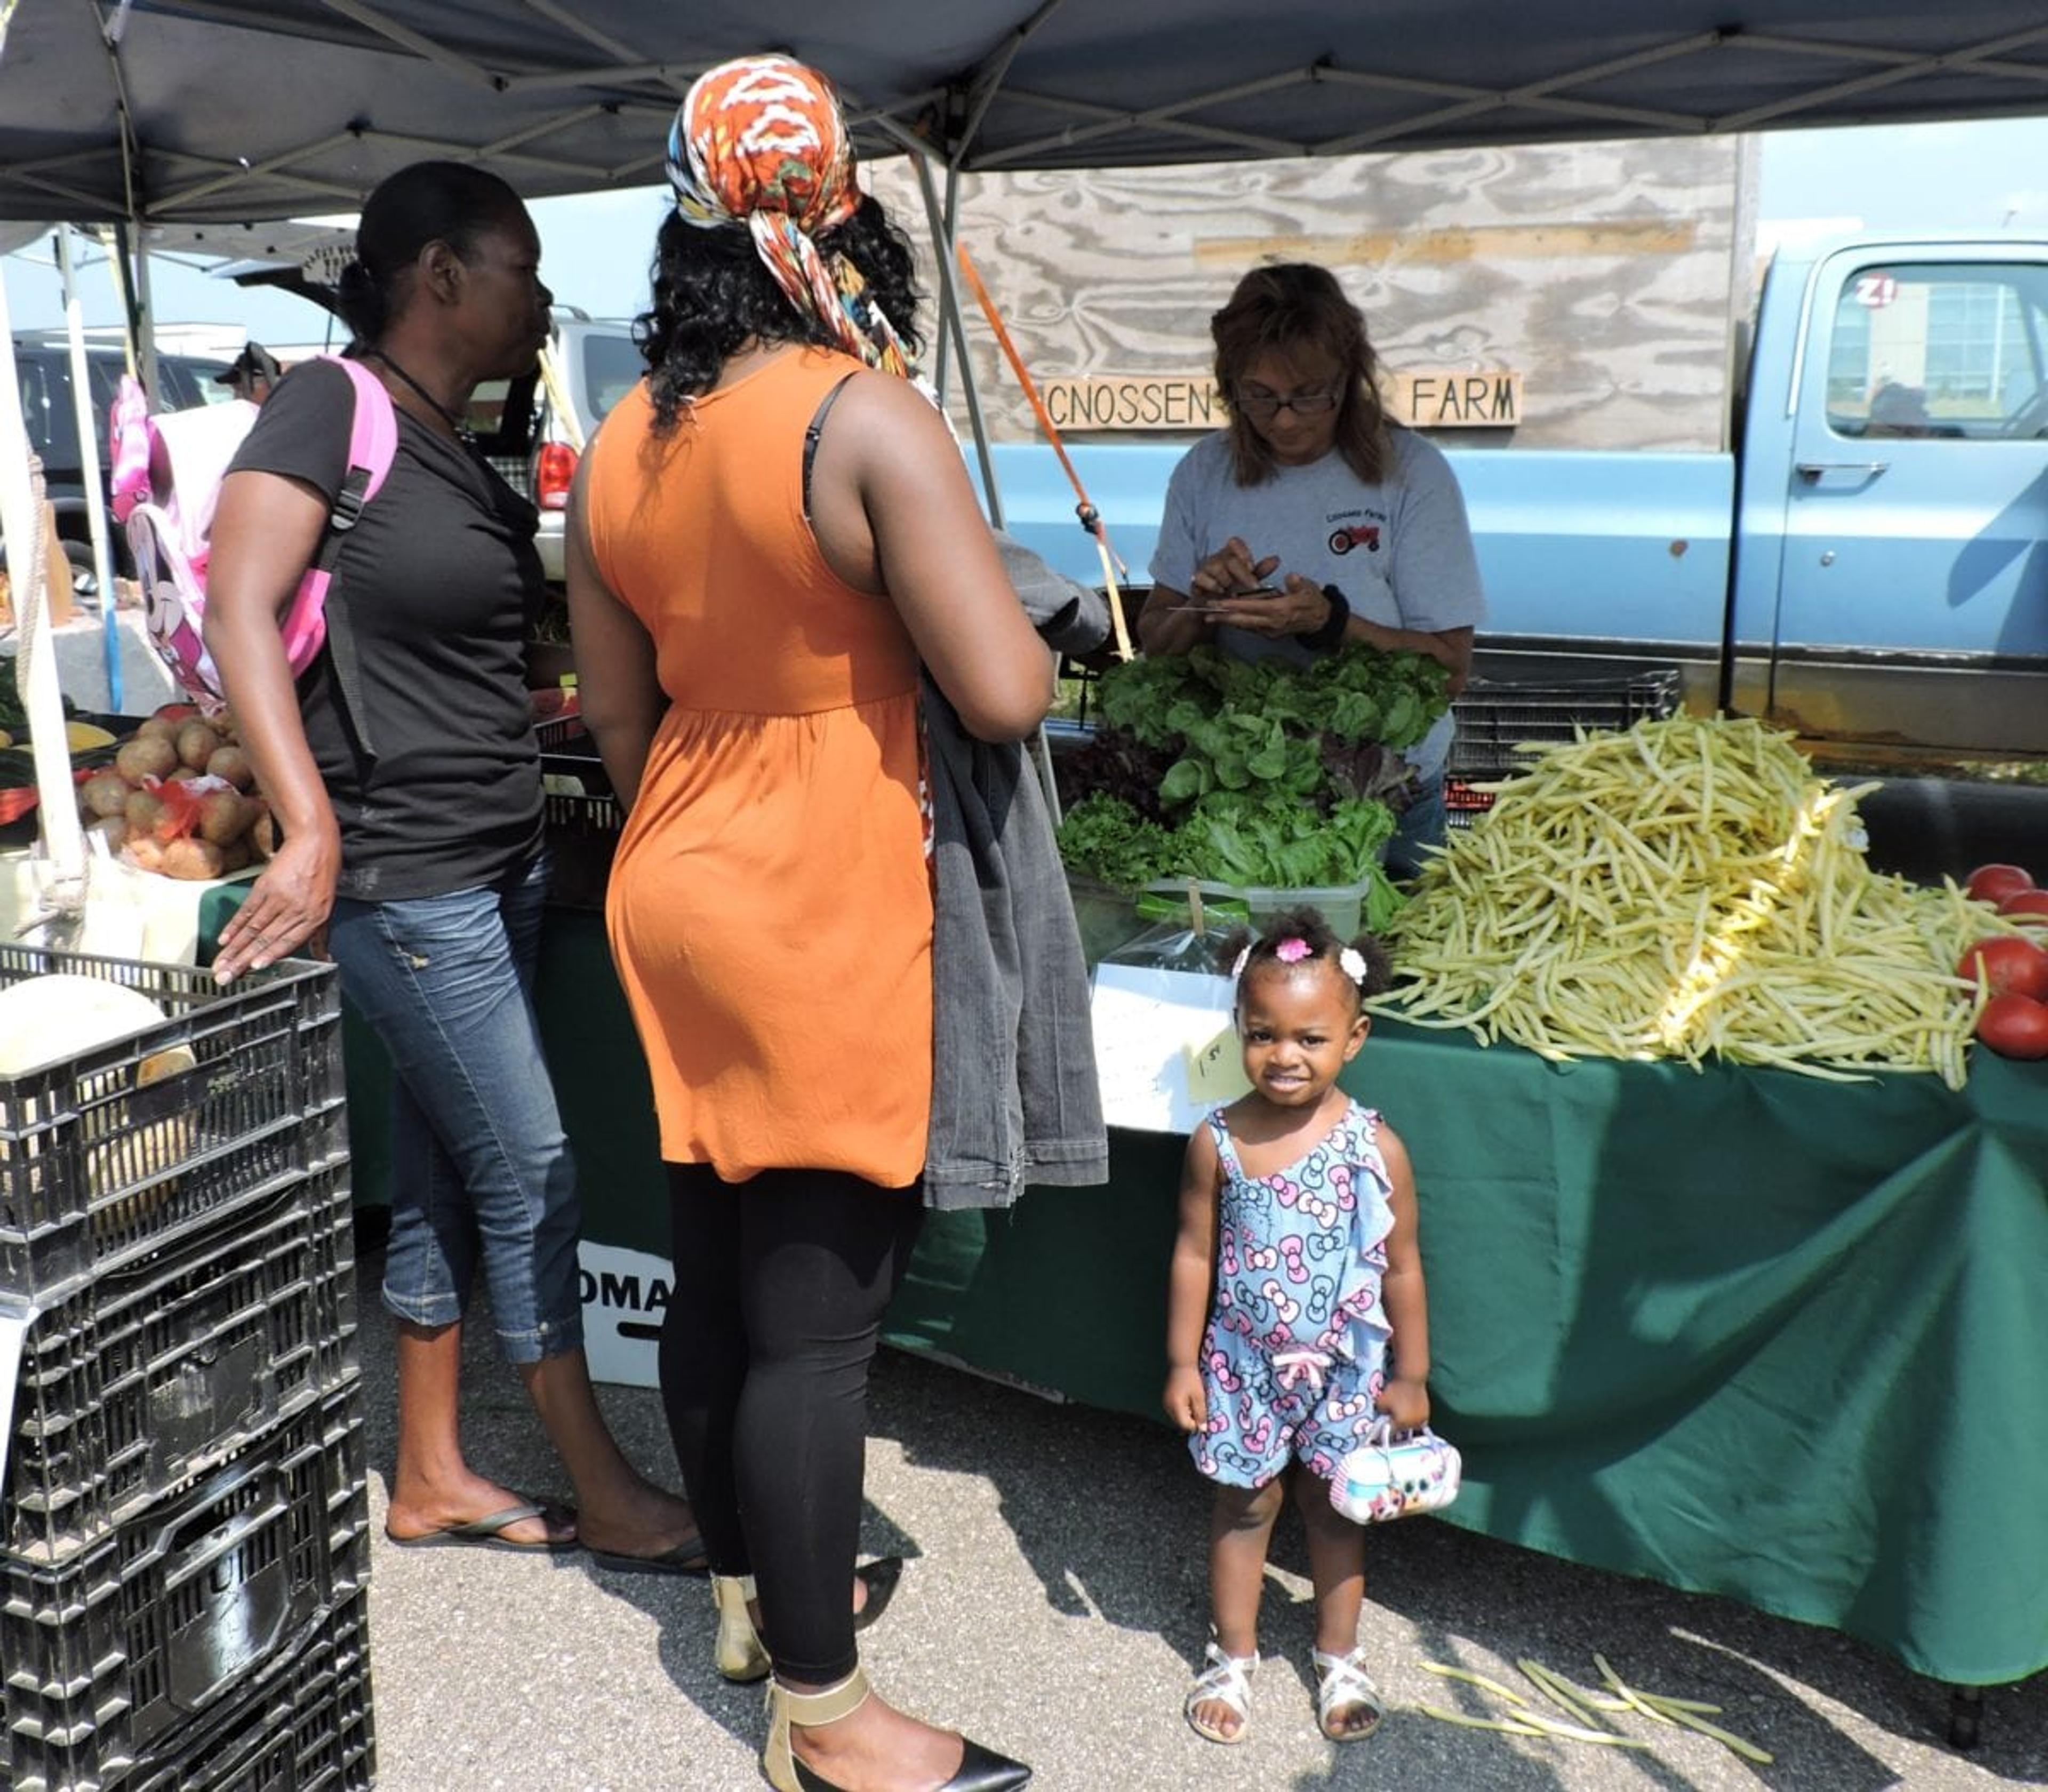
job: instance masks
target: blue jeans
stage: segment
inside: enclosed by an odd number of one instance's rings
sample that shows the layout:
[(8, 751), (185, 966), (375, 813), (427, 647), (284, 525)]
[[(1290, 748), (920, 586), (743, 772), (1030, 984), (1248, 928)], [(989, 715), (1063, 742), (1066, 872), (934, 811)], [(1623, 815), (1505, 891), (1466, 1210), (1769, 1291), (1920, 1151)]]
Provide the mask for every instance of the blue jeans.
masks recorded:
[(1389, 844), (1384, 863), (1390, 877), (1404, 880), (1414, 878), (1433, 855), (1423, 849), (1444, 844), (1449, 822), (1441, 772), (1433, 780), (1425, 780), (1418, 797), (1399, 816), (1396, 833)]
[(582, 1324), (576, 1255), (580, 1216), (576, 1173), (548, 1072), (531, 996), (545, 893), (546, 861), (538, 858), (489, 885), (431, 898), (382, 902), (336, 901), (328, 941), (347, 998), (377, 1032), (393, 1061), (392, 1218), (382, 1297), (394, 1315), (425, 1327), (445, 1326), (463, 1317), (479, 1259), (501, 1346), (510, 1361), (525, 1363), (581, 1347)]

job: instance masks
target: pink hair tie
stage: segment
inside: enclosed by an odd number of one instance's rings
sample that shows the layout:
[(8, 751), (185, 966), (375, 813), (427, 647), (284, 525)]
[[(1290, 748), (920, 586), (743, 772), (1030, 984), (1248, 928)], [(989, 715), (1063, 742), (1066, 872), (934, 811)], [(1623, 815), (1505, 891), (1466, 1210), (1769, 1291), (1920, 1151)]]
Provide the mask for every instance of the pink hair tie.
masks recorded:
[(1301, 962), (1312, 956), (1312, 948), (1305, 940), (1297, 937), (1291, 937), (1280, 941), (1274, 948), (1274, 956), (1283, 963), (1294, 964)]

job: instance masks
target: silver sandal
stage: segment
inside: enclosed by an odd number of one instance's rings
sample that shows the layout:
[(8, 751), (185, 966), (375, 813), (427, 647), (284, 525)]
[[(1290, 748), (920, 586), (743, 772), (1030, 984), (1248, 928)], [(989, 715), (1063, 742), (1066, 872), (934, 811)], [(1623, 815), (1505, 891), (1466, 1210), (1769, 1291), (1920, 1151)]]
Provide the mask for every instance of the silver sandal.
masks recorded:
[[(1204, 1666), (1194, 1680), (1184, 1703), (1184, 1713), (1190, 1727), (1205, 1740), (1229, 1746), (1243, 1742), (1248, 1734), (1251, 1689), (1251, 1677), (1260, 1662), (1256, 1651), (1245, 1658), (1228, 1656), (1212, 1634), (1204, 1651)], [(1197, 1717), (1197, 1707), (1207, 1703), (1221, 1704), (1237, 1717), (1238, 1724), (1235, 1732), (1226, 1732)]]
[[(1356, 1647), (1348, 1653), (1336, 1655), (1317, 1650), (1311, 1654), (1317, 1680), (1317, 1711), (1319, 1729), (1327, 1740), (1339, 1743), (1358, 1741), (1370, 1736), (1379, 1725), (1384, 1713), (1384, 1698), (1367, 1670), (1363, 1647)], [(1357, 1728), (1332, 1727), (1334, 1714), (1345, 1709), (1360, 1709), (1369, 1714), (1369, 1721)]]

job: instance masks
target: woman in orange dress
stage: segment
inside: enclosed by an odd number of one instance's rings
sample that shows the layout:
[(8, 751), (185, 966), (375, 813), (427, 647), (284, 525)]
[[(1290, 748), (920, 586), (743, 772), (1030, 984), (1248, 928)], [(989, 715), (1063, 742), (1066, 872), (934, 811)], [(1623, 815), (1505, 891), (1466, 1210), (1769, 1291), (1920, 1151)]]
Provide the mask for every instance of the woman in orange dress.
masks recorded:
[(1008, 583), (941, 416), (905, 378), (914, 302), (909, 246), (857, 185), (837, 104), (823, 77), (787, 58), (758, 56), (713, 69), (692, 87), (669, 139), (677, 207), (660, 231), (645, 381), (614, 409), (584, 464), (571, 505), (568, 581), (584, 715), (629, 816), (611, 879), (607, 918), (619, 971), (649, 1061), (671, 1189), (676, 1280), (660, 1354), (664, 1400), (720, 1600), (720, 1669), (745, 1678), (752, 1657), (775, 1674), (765, 1771), (778, 1787), (992, 1792), (1026, 1783), (1029, 1771), (872, 1697), (858, 1663), (850, 1597), (861, 1502), (867, 1378), (883, 1311), (916, 1238), (932, 1089), (933, 922), (917, 694), (921, 663), (980, 739), (1018, 739), (1036, 728), (1053, 696), (1052, 665)]

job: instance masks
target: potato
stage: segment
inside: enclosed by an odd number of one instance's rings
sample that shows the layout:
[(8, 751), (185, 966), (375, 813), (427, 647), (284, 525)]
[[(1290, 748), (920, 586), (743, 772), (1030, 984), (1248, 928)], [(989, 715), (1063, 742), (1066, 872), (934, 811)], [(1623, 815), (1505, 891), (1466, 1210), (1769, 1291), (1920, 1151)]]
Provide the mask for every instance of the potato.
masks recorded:
[(202, 719), (186, 722), (180, 729), (176, 741), (176, 758), (185, 766), (196, 770), (203, 770), (211, 756), (219, 749), (220, 739), (215, 731)]
[(131, 837), (152, 836), (163, 819), (165, 810), (164, 800), (153, 791), (135, 789), (127, 798), (123, 811)]
[(223, 847), (245, 834), (253, 818), (252, 805), (234, 790), (215, 790), (199, 800), (197, 830), (202, 839)]
[(237, 746), (224, 744), (219, 747), (208, 759), (204, 768), (208, 775), (225, 779), (239, 790), (246, 792), (251, 789), (254, 782), (254, 770), (245, 753)]
[(80, 789), (83, 811), (95, 818), (118, 817), (124, 813), (128, 798), (133, 793), (132, 785), (114, 768), (103, 768), (94, 773)]
[(244, 836), (228, 842), (222, 848), (222, 875), (231, 875), (246, 868), (254, 859), (254, 849), (247, 837)]
[(173, 742), (159, 735), (139, 735), (117, 749), (114, 767), (130, 786), (139, 785), (149, 776), (161, 778), (169, 775), (180, 763), (179, 752)]
[(187, 837), (171, 841), (163, 848), (161, 868), (165, 875), (175, 879), (194, 881), (214, 879), (223, 875), (223, 855), (220, 847), (210, 840)]
[(153, 716), (141, 723), (130, 739), (138, 739), (147, 738), (161, 739), (174, 745), (182, 721), (165, 717)]
[(258, 812), (246, 836), (256, 857), (266, 861), (273, 855), (281, 841), (281, 830), (273, 813), (265, 805), (258, 805)]
[(137, 867), (145, 871), (160, 872), (163, 870), (164, 848), (147, 832), (136, 830), (131, 822), (130, 836), (125, 843), (126, 855)]
[(108, 852), (118, 855), (126, 842), (128, 833), (128, 824), (124, 816), (118, 814), (105, 816), (93, 822), (84, 830), (87, 835), (98, 836), (104, 840)]

